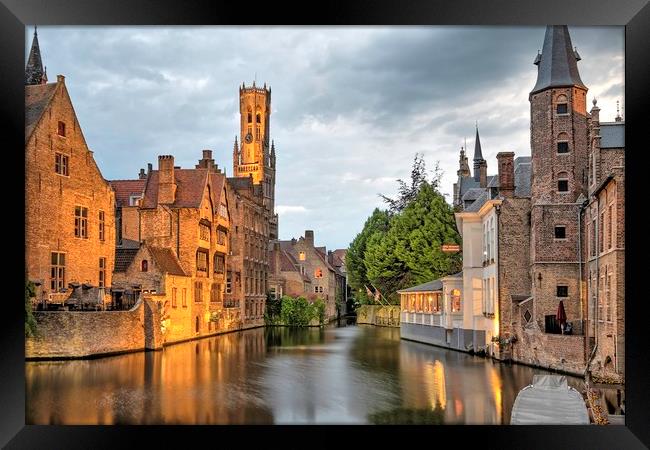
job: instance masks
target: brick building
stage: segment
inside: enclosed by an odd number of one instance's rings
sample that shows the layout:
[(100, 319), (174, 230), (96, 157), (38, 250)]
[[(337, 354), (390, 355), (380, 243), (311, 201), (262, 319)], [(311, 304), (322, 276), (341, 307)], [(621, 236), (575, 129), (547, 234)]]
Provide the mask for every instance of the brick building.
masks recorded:
[[(239, 310), (224, 302), (224, 296), (231, 224), (225, 176), (215, 164), (210, 150), (204, 150), (202, 158), (194, 169), (182, 169), (174, 165), (174, 157), (170, 155), (158, 156), (158, 170), (150, 170), (147, 176), (142, 200), (138, 209), (139, 215), (138, 242), (155, 253), (153, 261), (143, 260), (138, 264), (137, 256), (127, 269), (126, 288), (139, 289), (150, 286), (149, 294), (164, 295), (157, 299), (168, 305), (169, 328), (175, 330), (176, 338), (191, 338), (223, 331), (225, 325), (240, 321)], [(152, 263), (154, 267), (179, 267), (183, 270), (165, 272), (176, 277), (190, 277), (190, 289), (183, 294), (188, 287), (179, 280), (183, 291), (169, 292), (167, 284), (160, 281), (164, 270), (148, 270)], [(123, 245), (117, 252), (122, 253), (129, 250)], [(165, 264), (155, 264), (155, 260), (168, 262)], [(139, 277), (133, 276), (132, 270), (140, 273)], [(144, 255), (145, 250), (140, 250), (137, 255)], [(185, 317), (190, 310), (190, 321)]]
[(40, 304), (82, 302), (87, 304), (102, 305), (109, 299), (105, 289), (111, 286), (115, 249), (114, 203), (115, 199), (113, 189), (103, 177), (86, 142), (65, 84), (65, 77), (58, 74), (56, 82), (48, 83), (42, 63), (36, 30), (26, 68), (25, 105), (25, 165), (26, 173), (25, 194), (26, 198), (25, 223), (26, 227), (25, 242), (26, 276), (37, 284), (37, 299)]
[(281, 240), (271, 245), (271, 266), (274, 270), (271, 279), (270, 291), (276, 295), (303, 296), (309, 300), (323, 299), (326, 306), (325, 312), (326, 320), (331, 320), (337, 317), (339, 309), (337, 305), (337, 297), (342, 299), (345, 291), (344, 281), (346, 277), (329, 263), (326, 247), (316, 247), (314, 243), (314, 232), (306, 229), (304, 237), (285, 241)]
[(262, 184), (253, 184), (253, 176), (227, 179), (233, 224), (231, 231), (231, 253), (228, 266), (227, 279), (226, 301), (240, 307), (243, 320), (247, 324), (260, 326), (264, 324), (264, 315), (268, 282), (269, 262), (268, 247), (271, 222), (270, 216), (263, 203)]

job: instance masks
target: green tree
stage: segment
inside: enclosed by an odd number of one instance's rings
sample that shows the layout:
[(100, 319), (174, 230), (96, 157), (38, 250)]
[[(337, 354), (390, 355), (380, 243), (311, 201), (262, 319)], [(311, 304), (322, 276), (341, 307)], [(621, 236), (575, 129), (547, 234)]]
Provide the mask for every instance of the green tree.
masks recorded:
[(438, 189), (442, 175), (442, 171), (437, 162), (431, 180), (427, 180), (427, 172), (425, 162), (422, 154), (416, 153), (414, 157), (413, 168), (412, 166), (410, 185), (401, 179), (397, 179), (398, 185), (398, 197), (394, 199), (381, 194), (378, 195), (388, 204), (390, 215), (399, 213), (415, 200), (424, 184), (428, 184), (436, 190)]
[(367, 277), (384, 295), (396, 301), (396, 290), (433, 280), (460, 270), (460, 255), (443, 253), (441, 247), (445, 243), (460, 243), (460, 237), (457, 231), (453, 211), (433, 185), (425, 181), (421, 185), (420, 190), (415, 198), (400, 212), (391, 218), (389, 231), (383, 235), (373, 235), (368, 241), (364, 261)]
[(365, 296), (365, 288), (369, 283), (366, 273), (366, 267), (364, 263), (367, 244), (370, 237), (377, 232), (380, 236), (388, 231), (390, 219), (389, 215), (387, 211), (376, 208), (371, 215), (366, 221), (362, 230), (354, 239), (349, 246), (346, 256), (346, 268), (348, 272), (348, 282), (356, 292), (360, 290)]
[(25, 337), (33, 337), (36, 332), (36, 321), (33, 314), (32, 309), (32, 305), (31, 298), (35, 297), (36, 291), (34, 283), (30, 281), (26, 281), (25, 286)]

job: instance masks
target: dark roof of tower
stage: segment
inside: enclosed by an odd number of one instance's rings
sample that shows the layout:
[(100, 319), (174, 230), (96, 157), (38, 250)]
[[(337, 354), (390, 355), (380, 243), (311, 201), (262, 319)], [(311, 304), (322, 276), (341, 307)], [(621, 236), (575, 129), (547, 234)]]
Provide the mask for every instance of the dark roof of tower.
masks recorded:
[(531, 175), (532, 167), (531, 163), (532, 159), (529, 155), (522, 157), (517, 157), (514, 162), (515, 166), (514, 172), (515, 176), (515, 189), (514, 193), (515, 197), (523, 198), (526, 197), (531, 197)]
[(35, 28), (32, 44), (29, 55), (25, 71), (25, 85), (34, 85), (43, 84), (44, 80), (46, 77), (42, 62), (40, 49), (36, 30)]
[(530, 94), (533, 94), (548, 88), (555, 87), (577, 86), (587, 89), (580, 77), (577, 65), (577, 61), (581, 59), (572, 45), (567, 25), (547, 25), (543, 46), (542, 53), (536, 57), (534, 64), (538, 66), (538, 75), (536, 84)]

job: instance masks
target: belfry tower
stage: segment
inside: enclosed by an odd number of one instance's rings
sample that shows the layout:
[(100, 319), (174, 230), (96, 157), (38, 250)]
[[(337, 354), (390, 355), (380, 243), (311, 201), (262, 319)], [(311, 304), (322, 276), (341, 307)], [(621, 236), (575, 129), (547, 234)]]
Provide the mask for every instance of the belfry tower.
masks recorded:
[(265, 85), (261, 88), (256, 86), (254, 81), (252, 86), (246, 87), (244, 82), (239, 89), (240, 105), (240, 135), (239, 144), (236, 137), (233, 152), (233, 172), (235, 177), (251, 177), (254, 185), (260, 186), (263, 195), (264, 205), (272, 219), (270, 234), (271, 239), (277, 239), (277, 217), (274, 212), (275, 180), (276, 158), (274, 145), (270, 138), (271, 88)]

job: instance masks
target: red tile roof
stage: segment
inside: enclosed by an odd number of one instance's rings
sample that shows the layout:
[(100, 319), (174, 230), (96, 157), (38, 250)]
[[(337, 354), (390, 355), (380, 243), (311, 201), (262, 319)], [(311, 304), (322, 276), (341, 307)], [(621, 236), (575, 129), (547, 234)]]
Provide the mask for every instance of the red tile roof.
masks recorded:
[[(200, 169), (174, 169), (174, 176), (177, 187), (175, 201), (172, 206), (180, 208), (199, 208), (203, 197), (203, 193), (207, 182), (208, 169), (198, 168)], [(158, 204), (158, 196), (159, 174), (159, 170), (152, 170), (147, 180), (142, 207), (145, 208), (155, 208)], [(210, 177), (212, 200), (215, 208), (218, 208), (225, 180), (225, 176), (223, 174), (211, 172)]]
[(154, 261), (154, 264), (159, 268), (161, 272), (173, 275), (186, 276), (186, 275), (178, 259), (171, 249), (154, 247), (147, 247)]
[(146, 179), (136, 179), (134, 180), (113, 180), (109, 181), (115, 192), (116, 203), (118, 207), (129, 206), (130, 204), (129, 200), (131, 195), (142, 195), (146, 184)]

